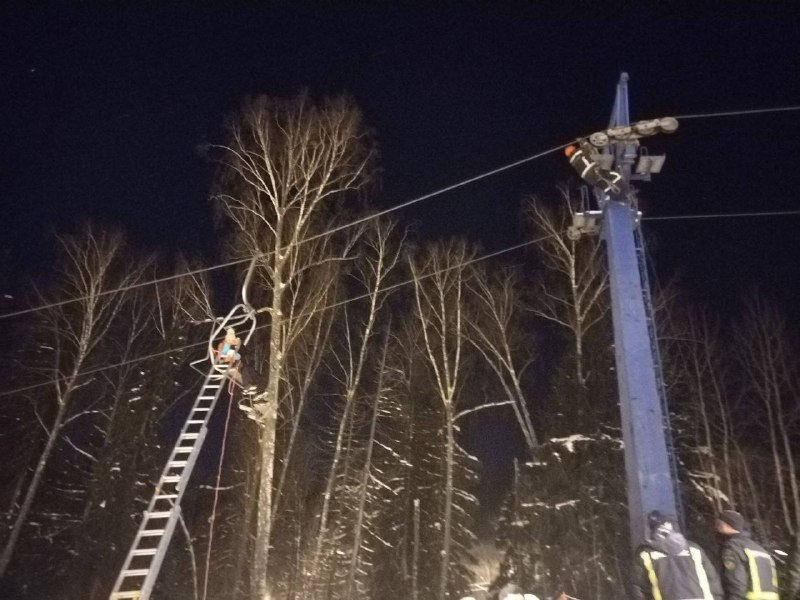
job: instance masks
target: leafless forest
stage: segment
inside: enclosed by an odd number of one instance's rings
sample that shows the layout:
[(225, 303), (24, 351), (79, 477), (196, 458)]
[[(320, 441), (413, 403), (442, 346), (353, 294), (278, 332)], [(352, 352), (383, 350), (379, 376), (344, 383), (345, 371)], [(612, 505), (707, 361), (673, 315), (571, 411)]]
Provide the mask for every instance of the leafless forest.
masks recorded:
[[(207, 150), (217, 174), (209, 195), (219, 221), (220, 261), (240, 259), (230, 280), (242, 281), (249, 257), (258, 256), (251, 294), (259, 327), (242, 353), (258, 388), (252, 400), (224, 395), (183, 506), (183, 522), (174, 537), (153, 597), (194, 600), (375, 599), (442, 600), (489, 593), (511, 580), (549, 599), (562, 591), (578, 598), (607, 599), (623, 597), (629, 557), (625, 492), (606, 270), (602, 242), (594, 236), (571, 240), (566, 231), (581, 194), (571, 183), (521, 202), (529, 244), (523, 251), (484, 259), (485, 250), (465, 239), (420, 240), (412, 227), (372, 209), (380, 167), (378, 148), (357, 107), (346, 97), (318, 101), (302, 94), (290, 99), (253, 98), (229, 119), (226, 138)], [(14, 307), (46, 306), (21, 317), (0, 321), (9, 344), (0, 418), (0, 508), (0, 581), (8, 597), (106, 599), (201, 377), (187, 365), (202, 355), (213, 317), (228, 311), (207, 272), (168, 278), (206, 266), (191, 258), (147, 255), (126, 243), (124, 234), (89, 225), (58, 238), (58, 260), (25, 298), (13, 299)], [(681, 291), (679, 283), (661, 282), (654, 295), (688, 534), (713, 551), (710, 525), (716, 510), (733, 507), (754, 519), (757, 536), (770, 548), (786, 549), (800, 522), (800, 485), (797, 474), (800, 422), (797, 333), (764, 290), (746, 290), (727, 307), (706, 306)], [(470, 449), (489, 414), (504, 418), (516, 452), (513, 481), (491, 535), (476, 535), (477, 491), (484, 469)]]

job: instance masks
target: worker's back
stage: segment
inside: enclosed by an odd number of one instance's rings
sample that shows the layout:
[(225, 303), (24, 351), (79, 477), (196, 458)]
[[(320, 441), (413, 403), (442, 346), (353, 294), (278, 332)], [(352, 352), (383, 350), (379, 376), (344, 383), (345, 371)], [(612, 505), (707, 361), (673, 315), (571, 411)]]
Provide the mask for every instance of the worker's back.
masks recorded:
[(716, 600), (722, 598), (722, 590), (718, 574), (706, 555), (697, 545), (690, 542), (676, 529), (671, 521), (659, 518), (652, 521), (652, 533), (650, 538), (638, 548), (634, 562), (633, 577), (633, 595), (636, 600)]

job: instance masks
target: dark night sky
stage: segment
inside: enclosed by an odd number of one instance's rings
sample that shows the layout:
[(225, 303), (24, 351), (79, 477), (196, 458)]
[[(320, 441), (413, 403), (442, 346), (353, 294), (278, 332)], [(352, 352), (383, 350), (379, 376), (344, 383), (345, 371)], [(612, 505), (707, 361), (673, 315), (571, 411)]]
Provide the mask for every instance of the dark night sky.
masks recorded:
[[(0, 281), (13, 293), (50, 258), (53, 232), (74, 230), (84, 218), (122, 225), (135, 247), (200, 252), (213, 262), (216, 246), (207, 196), (213, 168), (198, 155), (197, 146), (221, 139), (222, 121), (249, 94), (288, 95), (308, 86), (313, 94), (350, 92), (375, 130), (382, 154), (383, 185), (373, 202), (385, 208), (605, 127), (620, 71), (629, 71), (633, 119), (800, 104), (800, 9), (785, 1), (745, 7), (744, 3), (715, 3), (722, 9), (617, 9), (610, 2), (588, 12), (575, 2), (570, 9), (490, 8), (379, 9), (352, 2), (340, 8), (219, 8), (147, 3), (139, 8), (109, 8), (93, 2), (1, 10), (0, 17), (0, 200), (4, 209), (0, 227)], [(798, 209), (800, 112), (753, 116), (684, 121), (678, 133), (647, 145), (669, 153), (664, 173), (641, 191), (648, 216)], [(745, 284), (757, 283), (792, 307), (798, 271), (800, 216), (776, 218), (654, 222), (645, 231), (659, 240), (655, 260), (661, 277), (681, 270), (690, 289), (719, 305)], [(517, 211), (523, 194), (546, 194), (572, 173), (561, 155), (555, 155), (425, 202), (403, 213), (427, 235), (463, 233), (494, 250), (522, 241)]]

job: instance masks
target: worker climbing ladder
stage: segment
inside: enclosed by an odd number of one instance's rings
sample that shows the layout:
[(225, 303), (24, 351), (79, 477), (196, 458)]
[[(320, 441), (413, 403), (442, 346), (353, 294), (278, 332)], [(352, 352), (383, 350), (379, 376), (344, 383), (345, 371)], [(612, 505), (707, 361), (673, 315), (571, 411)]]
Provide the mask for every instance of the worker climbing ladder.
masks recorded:
[(240, 346), (246, 346), (256, 328), (255, 312), (248, 302), (247, 293), (256, 261), (255, 257), (250, 264), (242, 290), (243, 302), (233, 307), (226, 317), (215, 319), (208, 343), (207, 355), (190, 365), (197, 370), (197, 364), (210, 363), (203, 383), (165, 465), (113, 588), (108, 600), (148, 600), (153, 589), (175, 528), (181, 516), (180, 502), (187, 487), (207, 433), (209, 420), (224, 388), (238, 384), (234, 375), (237, 367), (234, 360), (215, 350), (214, 344), (221, 334), (230, 328), (246, 326), (250, 328)]

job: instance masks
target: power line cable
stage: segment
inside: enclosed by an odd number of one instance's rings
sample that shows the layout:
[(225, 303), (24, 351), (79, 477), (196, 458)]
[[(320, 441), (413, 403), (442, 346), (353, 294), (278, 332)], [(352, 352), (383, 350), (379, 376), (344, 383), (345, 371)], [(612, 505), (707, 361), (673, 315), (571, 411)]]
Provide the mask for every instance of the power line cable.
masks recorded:
[[(562, 149), (573, 142), (568, 142), (470, 178), (381, 211), (302, 240), (301, 244), (332, 234), (407, 207), (417, 203), (459, 188), (540, 158)], [(248, 262), (252, 257), (234, 260), (178, 274), (167, 276), (101, 292), (97, 296), (102, 296), (160, 283), (189, 276), (220, 269)], [(800, 105), (774, 108), (679, 115), (673, 118), (680, 119), (693, 119), (762, 114), (782, 112), (800, 111)], [(80, 297), (7, 313), (0, 314), (0, 319), (10, 318), (68, 304), (85, 299), (85, 297)], [(659, 218), (655, 217), (647, 220), (665, 220), (668, 218)], [(260, 256), (269, 256), (273, 252), (268, 252)], [(704, 218), (699, 215), (695, 218)]]
[[(228, 267), (250, 261), (250, 257), (243, 259), (238, 259), (210, 266), (181, 273), (154, 279), (104, 291), (98, 293), (91, 297), (100, 297), (160, 283), (185, 277)], [(32, 313), (47, 309), (66, 305), (86, 299), (90, 296), (81, 296), (65, 300), (51, 303), (7, 313), (0, 314), (0, 319), (4, 319)]]
[(719, 218), (763, 217), (796, 215), (800, 215), (800, 210), (788, 210), (786, 211), (762, 212), (732, 213), (702, 214), (698, 215), (656, 216), (653, 217), (643, 216), (641, 220), (654, 221), (681, 220), (693, 220)]
[[(208, 341), (204, 340), (200, 342), (196, 342), (108, 365), (91, 369), (78, 373), (75, 377), (83, 377), (107, 370), (129, 365), (170, 354), (208, 345)], [(457, 268), (466, 266), (526, 247), (544, 238), (538, 238), (497, 251), (436, 271), (422, 275), (419, 279), (425, 279)], [(63, 376), (54, 379), (10, 390), (0, 391), (0, 397), (13, 395), (39, 388), (66, 380), (70, 376)], [(307, 313), (302, 313), (293, 318), (297, 319), (305, 317), (369, 297), (368, 293), (334, 303)], [(381, 289), (380, 293), (392, 290), (413, 283), (415, 279), (410, 279)], [(255, 327), (254, 331), (266, 328), (268, 324)]]
[[(79, 373), (76, 377), (83, 377), (111, 369), (117, 368), (173, 353), (191, 349), (208, 344), (207, 340), (192, 343), (109, 365), (92, 369)], [(764, 212), (696, 215), (683, 215), (656, 217), (642, 217), (642, 220), (684, 220), (718, 218), (735, 217), (750, 217), (786, 215), (800, 215), (800, 210), (794, 211)], [(469, 260), (440, 270), (425, 274), (420, 278), (423, 279), (443, 273), (453, 269), (466, 266), (526, 247), (542, 240), (544, 237), (531, 240), (478, 257)], [(6, 391), (0, 391), (0, 397), (7, 396), (28, 391), (66, 380), (67, 376), (62, 377)], [(305, 317), (369, 297), (368, 293), (340, 301), (313, 311), (309, 313), (302, 313), (294, 317), (296, 319)], [(386, 292), (413, 283), (414, 278), (385, 287), (381, 292)], [(258, 326), (253, 330), (261, 330), (269, 325)]]
[[(568, 142), (467, 179), (421, 196), (412, 199), (387, 209), (374, 213), (301, 240), (299, 245), (313, 241), (320, 238), (358, 225), (408, 207), (412, 205), (492, 176), (553, 153), (567, 146)], [(93, 297), (99, 297), (181, 278), (249, 262), (253, 257), (247, 257), (181, 273), (100, 292)], [(2, 314), (0, 314), (0, 320), (32, 313), (73, 303), (88, 298), (84, 296)], [(266, 257), (272, 255), (273, 251), (257, 255), (261, 257)]]
[(785, 112), (800, 111), (800, 105), (796, 105), (794, 106), (790, 106), (774, 108), (730, 111), (684, 115), (674, 116), (677, 120), (686, 119), (713, 118), (727, 116), (735, 116)]

